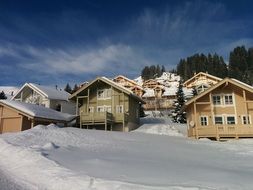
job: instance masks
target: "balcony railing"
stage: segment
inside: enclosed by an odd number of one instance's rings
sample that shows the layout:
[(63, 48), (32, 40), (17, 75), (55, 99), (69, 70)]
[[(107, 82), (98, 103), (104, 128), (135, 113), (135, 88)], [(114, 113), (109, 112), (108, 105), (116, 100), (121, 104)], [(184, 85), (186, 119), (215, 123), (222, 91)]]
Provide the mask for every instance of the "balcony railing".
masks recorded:
[(124, 113), (126, 114), (120, 113), (116, 113), (114, 116), (112, 113), (108, 112), (91, 112), (89, 113), (81, 113), (80, 115), (80, 119), (82, 123), (103, 123), (107, 122), (108, 123), (117, 122), (121, 122), (125, 121), (125, 123), (128, 119), (128, 114)]
[(241, 125), (237, 124), (235, 125), (218, 125), (206, 126), (196, 127), (198, 128), (192, 127), (194, 128), (190, 127), (188, 130), (188, 136), (193, 137), (199, 138), (204, 137), (213, 137), (217, 138), (228, 137), (233, 137), (237, 138), (242, 137), (253, 137), (253, 126), (251, 125)]

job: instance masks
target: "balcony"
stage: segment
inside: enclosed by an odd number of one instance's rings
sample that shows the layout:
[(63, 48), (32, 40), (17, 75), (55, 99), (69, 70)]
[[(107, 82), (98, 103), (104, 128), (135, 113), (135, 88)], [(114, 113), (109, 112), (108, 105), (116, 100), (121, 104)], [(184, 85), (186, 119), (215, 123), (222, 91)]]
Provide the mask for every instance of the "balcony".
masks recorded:
[(121, 123), (126, 122), (128, 119), (128, 114), (124, 113), (118, 113), (113, 115), (112, 113), (108, 112), (91, 112), (89, 113), (81, 113), (80, 116), (80, 120), (81, 124), (85, 125), (88, 124), (102, 124)]
[(188, 136), (191, 137), (200, 138), (204, 137), (209, 138), (217, 138), (215, 139), (224, 138), (232, 138), (249, 137), (253, 137), (253, 126), (251, 125), (242, 125), (236, 124), (238, 125), (222, 125), (206, 126), (196, 127), (198, 128), (192, 127), (194, 128), (190, 127), (188, 130)]

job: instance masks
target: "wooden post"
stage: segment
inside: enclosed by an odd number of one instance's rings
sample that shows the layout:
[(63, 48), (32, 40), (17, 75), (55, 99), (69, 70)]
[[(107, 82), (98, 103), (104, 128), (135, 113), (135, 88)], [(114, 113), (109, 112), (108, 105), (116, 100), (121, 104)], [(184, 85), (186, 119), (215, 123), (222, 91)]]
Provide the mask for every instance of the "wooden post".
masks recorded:
[(197, 122), (197, 115), (196, 111), (197, 113), (196, 108), (196, 101), (194, 101), (194, 116), (195, 130), (195, 136), (197, 140), (199, 138), (198, 133), (198, 132), (197, 125), (198, 127)]
[(79, 109), (79, 97), (77, 95), (76, 108), (76, 115), (79, 115), (78, 111)]
[(245, 114), (248, 115), (248, 108), (247, 103), (245, 90), (243, 90), (243, 97), (245, 104), (244, 103), (245, 109)]
[(216, 140), (219, 141), (220, 139), (219, 132), (218, 125), (216, 125)]
[(124, 133), (125, 129), (125, 96), (123, 92), (122, 91), (123, 97), (123, 124), (122, 122), (123, 126), (123, 130), (122, 130)]
[(89, 113), (89, 101), (90, 97), (89, 99), (90, 92), (90, 89), (88, 89), (87, 102), (87, 113)]

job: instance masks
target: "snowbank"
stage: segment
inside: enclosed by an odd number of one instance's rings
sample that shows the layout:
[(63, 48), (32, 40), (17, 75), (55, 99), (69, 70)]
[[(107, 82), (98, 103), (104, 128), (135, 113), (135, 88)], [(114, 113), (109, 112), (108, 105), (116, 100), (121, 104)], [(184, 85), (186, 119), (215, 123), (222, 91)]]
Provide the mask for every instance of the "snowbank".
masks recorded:
[[(2, 134), (0, 137), (0, 174), (2, 173), (12, 177), (15, 183), (21, 185), (24, 189), (77, 190), (81, 189), (90, 190), (151, 190), (216, 189), (250, 189), (253, 185), (252, 177), (253, 169), (253, 143), (248, 141), (236, 141), (224, 143), (209, 141), (198, 141), (180, 137), (161, 135), (152, 135), (138, 132), (128, 133), (91, 130), (87, 130), (75, 128), (59, 128), (53, 124), (48, 126), (38, 126), (30, 130), (17, 133)], [(157, 119), (147, 118), (149, 127), (153, 124), (157, 128), (161, 128), (165, 123), (160, 120), (160, 127)], [(9, 180), (0, 180), (1, 187), (4, 187), (4, 183)]]
[[(156, 118), (148, 116), (145, 118), (141, 118), (141, 122), (142, 124), (140, 127), (133, 131), (133, 132), (137, 132), (153, 134), (161, 135), (176, 136), (184, 136), (184, 134), (174, 126), (173, 125), (172, 123), (169, 124), (166, 118)], [(182, 126), (186, 127), (185, 125)]]

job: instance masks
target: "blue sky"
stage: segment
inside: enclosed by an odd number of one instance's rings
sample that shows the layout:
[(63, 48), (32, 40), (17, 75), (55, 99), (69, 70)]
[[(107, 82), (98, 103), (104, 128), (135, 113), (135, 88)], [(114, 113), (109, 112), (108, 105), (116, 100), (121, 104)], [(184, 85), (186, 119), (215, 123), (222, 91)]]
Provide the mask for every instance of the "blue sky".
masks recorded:
[(138, 76), (144, 66), (155, 64), (165, 65), (168, 70), (174, 68), (180, 59), (198, 53), (217, 53), (223, 56), (227, 61), (230, 50), (239, 45), (253, 47), (253, 4), (250, 0), (232, 1), (207, 1), (196, 0), (192, 1), (148, 0), (85, 0), (79, 1), (63, 0), (59, 1), (43, 0), (30, 1), (0, 0), (0, 85), (21, 85), (26, 82), (33, 82), (42, 84), (61, 85), (68, 83), (72, 84), (90, 80), (97, 76), (104, 75), (110, 77), (120, 74), (133, 78)]

